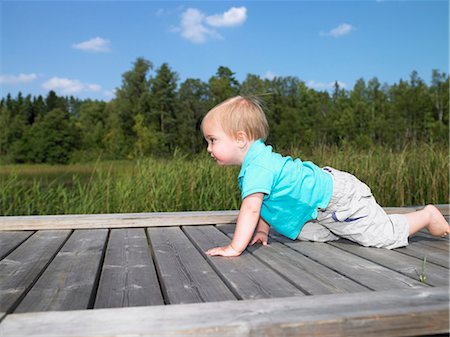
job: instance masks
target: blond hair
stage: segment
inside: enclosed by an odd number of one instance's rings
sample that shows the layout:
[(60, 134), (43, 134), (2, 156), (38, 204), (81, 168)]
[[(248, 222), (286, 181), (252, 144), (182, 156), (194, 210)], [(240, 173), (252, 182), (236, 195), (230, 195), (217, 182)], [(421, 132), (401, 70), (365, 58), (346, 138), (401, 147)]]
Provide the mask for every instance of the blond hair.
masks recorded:
[(260, 101), (255, 97), (247, 97), (237, 96), (228, 99), (216, 106), (207, 113), (202, 122), (202, 131), (205, 120), (212, 118), (219, 124), (227, 135), (235, 139), (238, 131), (244, 131), (251, 140), (255, 140), (259, 139), (266, 140), (269, 132), (269, 128), (267, 120)]

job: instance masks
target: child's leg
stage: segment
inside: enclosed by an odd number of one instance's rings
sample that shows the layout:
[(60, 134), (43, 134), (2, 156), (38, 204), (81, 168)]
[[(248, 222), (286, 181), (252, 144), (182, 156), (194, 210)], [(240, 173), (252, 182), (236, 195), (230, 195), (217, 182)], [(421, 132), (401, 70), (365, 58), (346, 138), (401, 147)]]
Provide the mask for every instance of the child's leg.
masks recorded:
[(313, 220), (313, 221), (306, 222), (297, 238), (298, 240), (305, 241), (325, 242), (337, 240), (340, 238), (333, 234), (330, 230)]
[(425, 228), (434, 236), (445, 236), (450, 234), (450, 227), (446, 220), (440, 212), (435, 206), (431, 205), (427, 205), (424, 209), (410, 213), (404, 215), (408, 218), (407, 219), (409, 224), (409, 234), (410, 236), (422, 229)]
[(387, 215), (383, 208), (377, 203), (373, 196), (369, 187), (351, 174), (332, 169), (334, 180), (334, 189), (332, 198), (326, 210), (318, 215), (318, 222), (327, 228), (334, 234), (340, 237), (345, 238), (358, 243), (363, 246), (367, 246), (391, 249), (408, 245), (408, 238), (409, 230), (408, 219), (403, 215)]

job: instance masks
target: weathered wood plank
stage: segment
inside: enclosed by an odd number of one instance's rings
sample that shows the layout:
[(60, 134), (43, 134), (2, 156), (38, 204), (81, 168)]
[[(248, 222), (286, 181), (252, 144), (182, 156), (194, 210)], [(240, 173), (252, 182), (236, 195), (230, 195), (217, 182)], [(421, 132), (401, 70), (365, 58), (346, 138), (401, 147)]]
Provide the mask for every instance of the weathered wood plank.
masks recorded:
[[(253, 256), (249, 252), (244, 252), (239, 258), (213, 257), (205, 256), (213, 266), (216, 272), (224, 279), (227, 284), (239, 298), (244, 299), (271, 298), (277, 297), (300, 296), (305, 295), (301, 291)], [(210, 248), (229, 244), (230, 240), (226, 235), (213, 226), (183, 226), (185, 232), (203, 253)]]
[(423, 261), (426, 256), (427, 263), (433, 263), (440, 266), (444, 267), (448, 269), (449, 267), (449, 255), (445, 252), (443, 250), (424, 245), (423, 245), (418, 242), (413, 242), (409, 245), (401, 248), (395, 249), (395, 251), (418, 258)]
[(152, 247), (156, 265), (160, 278), (160, 282), (167, 300), (171, 304), (190, 303), (211, 302), (216, 301), (235, 300), (236, 298), (201, 255), (181, 230), (175, 227), (168, 227), (166, 228), (149, 228), (148, 232)]
[[(275, 270), (289, 280), (307, 294), (313, 295), (339, 293), (370, 291), (369, 289), (330, 269), (312, 260), (280, 243), (276, 242), (269, 242), (269, 246), (262, 246), (257, 244), (246, 249), (271, 268)], [(234, 225), (219, 225), (216, 227), (226, 234), (231, 238), (234, 231)]]
[(102, 255), (108, 231), (103, 229), (99, 230), (79, 230), (75, 231), (59, 252), (43, 274), (18, 306), (15, 312), (29, 312), (59, 310), (64, 310), (87, 309), (90, 303), (94, 285), (96, 281)]
[(56, 254), (71, 232), (67, 230), (59, 231), (41, 231), (36, 233), (20, 246), (0, 262), (0, 312), (11, 312), (17, 303), (33, 284), (39, 276)]
[(163, 212), (145, 213), (101, 214), (65, 215), (25, 216), (4, 216), (0, 217), (0, 231), (9, 230), (30, 230), (57, 229), (77, 229), (112, 228), (154, 227), (163, 226), (198, 225), (222, 223), (233, 223), (237, 220), (238, 211), (202, 211), (200, 212)]
[[(32, 230), (55, 229), (83, 229), (106, 228), (121, 228), (169, 226), (194, 225), (222, 224), (235, 223), (238, 215), (238, 210), (233, 210), (229, 211), (207, 211), (185, 212), (165, 212), (143, 213), (125, 213), (103, 214), (59, 215), (31, 216), (0, 216), (0, 231), (11, 230)], [(407, 213), (424, 207), (386, 207), (385, 210), (388, 214), (399, 213)], [(449, 215), (449, 205), (436, 205), (444, 215)]]
[(416, 207), (411, 206), (407, 207), (383, 207), (383, 208), (387, 214), (404, 214), (416, 211), (418, 208)]
[(157, 305), (162, 305), (164, 302), (152, 258), (149, 254), (149, 250), (147, 238), (144, 229), (115, 229), (111, 230), (110, 236), (105, 258), (103, 265), (94, 308), (108, 308), (134, 306)]
[[(408, 207), (383, 207), (387, 214), (402, 214), (409, 213), (414, 211), (419, 210), (424, 208), (424, 206), (410, 206)], [(449, 216), (450, 214), (450, 205), (448, 204), (439, 204), (435, 205), (441, 213), (445, 216)]]
[(434, 236), (429, 233), (429, 232), (425, 230), (422, 230), (418, 232), (420, 235), (428, 238), (432, 238), (439, 241), (444, 241), (448, 243), (446, 244), (450, 244), (449, 242), (450, 240), (449, 236), (439, 237)]
[(329, 244), (366, 259), (375, 263), (396, 271), (419, 281), (419, 276), (422, 272), (426, 277), (425, 283), (434, 286), (449, 286), (449, 270), (443, 267), (432, 264), (425, 264), (425, 268), (423, 271), (423, 261), (419, 259), (391, 250), (363, 247), (353, 242), (345, 240), (341, 240), (338, 242), (333, 242)]
[(258, 300), (129, 308), (43, 313), (9, 315), (0, 326), (0, 334), (4, 337), (76, 337), (113, 336), (117, 337), (134, 336), (196, 336), (200, 337), (213, 336), (229, 337), (234, 336), (367, 336), (402, 336), (431, 335), (449, 332), (449, 295), (447, 287), (397, 291), (372, 292), (369, 301), (365, 293), (309, 296), (300, 300), (296, 297)]
[(29, 231), (10, 231), (6, 232), (0, 232), (0, 260), (2, 259), (18, 246), (31, 236), (35, 232)]
[(311, 242), (293, 241), (276, 234), (273, 237), (306, 256), (371, 289), (378, 291), (383, 290), (427, 287), (423, 284), (418, 281), (394, 271), (375, 263), (349, 253), (325, 243)]
[(449, 241), (442, 239), (443, 238), (434, 237), (430, 235), (428, 236), (423, 234), (419, 232), (409, 239), (410, 243), (417, 242), (423, 245), (429, 246), (435, 248), (441, 249), (445, 251), (448, 254), (450, 250), (450, 245)]
[(450, 204), (437, 204), (439, 205), (435, 205), (444, 216), (449, 217), (450, 215)]

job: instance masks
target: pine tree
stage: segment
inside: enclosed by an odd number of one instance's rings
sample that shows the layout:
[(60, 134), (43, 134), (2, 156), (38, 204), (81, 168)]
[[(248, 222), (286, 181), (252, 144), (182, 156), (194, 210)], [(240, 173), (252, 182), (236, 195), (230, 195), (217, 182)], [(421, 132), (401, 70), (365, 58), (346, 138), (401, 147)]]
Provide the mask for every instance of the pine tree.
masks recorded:
[(171, 152), (175, 149), (176, 145), (177, 130), (176, 129), (176, 93), (178, 77), (177, 73), (173, 72), (166, 62), (157, 69), (155, 77), (151, 81), (151, 94), (150, 98), (151, 104), (151, 121), (157, 123), (159, 135), (161, 151), (165, 152), (167, 151)]
[(135, 117), (139, 114), (146, 116), (150, 116), (150, 80), (147, 75), (153, 67), (152, 63), (143, 58), (139, 58), (133, 63), (133, 68), (122, 75), (122, 86), (116, 90), (116, 99), (110, 102), (108, 109), (107, 130), (104, 140), (107, 148), (113, 157), (127, 155), (131, 155), (137, 136), (134, 129)]
[(207, 111), (207, 85), (199, 80), (197, 79), (188, 79), (181, 84), (178, 92), (177, 123), (177, 138), (176, 140), (177, 146), (186, 151), (193, 153), (200, 152), (204, 147), (204, 140), (200, 128), (201, 121)]
[(217, 71), (216, 75), (210, 78), (208, 82), (209, 86), (210, 95), (211, 107), (231, 97), (238, 95), (240, 88), (239, 82), (235, 79), (234, 74), (230, 69), (226, 67), (220, 66)]

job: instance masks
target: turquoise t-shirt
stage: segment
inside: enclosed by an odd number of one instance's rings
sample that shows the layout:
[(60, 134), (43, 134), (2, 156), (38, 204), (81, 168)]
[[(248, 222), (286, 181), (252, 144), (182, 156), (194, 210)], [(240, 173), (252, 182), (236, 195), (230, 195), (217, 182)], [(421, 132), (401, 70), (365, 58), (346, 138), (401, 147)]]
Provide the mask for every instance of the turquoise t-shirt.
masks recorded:
[(242, 199), (253, 193), (265, 193), (261, 210), (261, 217), (280, 233), (292, 239), (296, 239), (305, 223), (317, 217), (317, 208), (326, 208), (332, 196), (333, 184), (332, 176), (311, 162), (303, 162), (299, 159), (294, 160), (290, 157), (285, 157), (273, 152), (271, 146), (266, 146), (262, 140), (257, 140), (250, 148), (244, 160), (239, 174), (238, 181), (241, 192)]

